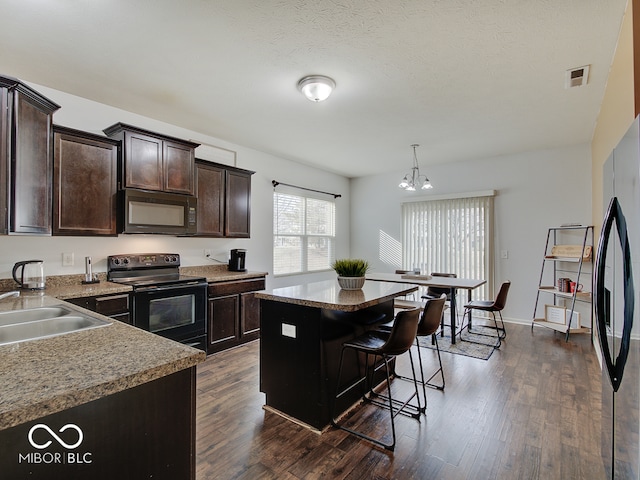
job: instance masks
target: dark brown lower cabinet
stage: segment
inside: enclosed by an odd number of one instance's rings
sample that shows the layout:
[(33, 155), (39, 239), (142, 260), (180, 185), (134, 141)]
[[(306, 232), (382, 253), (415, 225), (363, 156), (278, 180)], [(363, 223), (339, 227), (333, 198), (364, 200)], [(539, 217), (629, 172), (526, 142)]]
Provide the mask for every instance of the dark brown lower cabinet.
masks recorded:
[(0, 476), (7, 479), (78, 480), (148, 479), (161, 480), (195, 479), (195, 401), (196, 367), (192, 367), (162, 378), (4, 430), (0, 431)]
[(208, 313), (208, 342), (207, 353), (215, 353), (259, 338), (260, 332), (260, 319), (259, 300), (254, 297), (254, 292), (265, 288), (265, 277), (227, 282), (210, 283), (208, 289), (209, 300)]
[(260, 300), (256, 298), (253, 293), (242, 293), (240, 296), (240, 302), (242, 314), (240, 318), (240, 334), (246, 337), (253, 336), (253, 338), (258, 338), (260, 330)]
[(233, 295), (222, 296), (209, 299), (208, 320), (208, 343), (207, 352), (210, 353), (220, 351), (238, 344), (239, 336), (238, 322), (239, 314), (239, 298), (237, 294)]
[(85, 297), (74, 298), (65, 300), (68, 302), (109, 317), (115, 319), (124, 323), (131, 324), (130, 307), (129, 308), (130, 297), (128, 293), (117, 294), (101, 296)]

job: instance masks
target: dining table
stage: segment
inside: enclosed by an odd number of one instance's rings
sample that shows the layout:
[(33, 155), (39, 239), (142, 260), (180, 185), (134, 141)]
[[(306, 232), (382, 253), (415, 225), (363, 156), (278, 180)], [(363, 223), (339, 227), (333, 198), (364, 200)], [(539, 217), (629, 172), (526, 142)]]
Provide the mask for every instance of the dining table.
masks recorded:
[[(366, 279), (374, 281), (378, 281), (402, 283), (408, 283), (420, 286), (446, 288), (450, 290), (450, 318), (451, 340), (452, 345), (456, 343), (456, 290), (467, 290), (467, 299), (470, 303), (473, 290), (485, 284), (487, 280), (465, 278), (437, 276), (413, 274), (379, 273), (374, 272), (366, 274)], [(444, 331), (441, 331), (441, 336), (444, 336)]]

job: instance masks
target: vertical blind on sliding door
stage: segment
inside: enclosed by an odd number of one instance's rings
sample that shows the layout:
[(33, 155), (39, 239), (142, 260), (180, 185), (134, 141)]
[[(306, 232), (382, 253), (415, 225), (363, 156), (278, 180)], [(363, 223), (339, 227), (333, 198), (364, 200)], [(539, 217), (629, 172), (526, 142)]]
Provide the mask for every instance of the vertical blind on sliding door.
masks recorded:
[(493, 281), (493, 195), (474, 197), (430, 200), (402, 204), (402, 220), (403, 268), (408, 269), (419, 268), (422, 273), (429, 274), (433, 272), (454, 273), (461, 278), (486, 279), (488, 283), (474, 291), (474, 298), (491, 298)]

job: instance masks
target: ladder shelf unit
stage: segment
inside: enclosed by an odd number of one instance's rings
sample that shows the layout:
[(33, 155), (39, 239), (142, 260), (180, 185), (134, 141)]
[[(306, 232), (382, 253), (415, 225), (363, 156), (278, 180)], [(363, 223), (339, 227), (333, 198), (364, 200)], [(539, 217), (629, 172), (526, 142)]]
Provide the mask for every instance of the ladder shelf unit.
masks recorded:
[[(593, 226), (572, 225), (548, 228), (547, 236), (537, 292), (531, 327), (538, 326), (549, 328), (564, 333), (567, 342), (571, 333), (591, 333), (593, 329), (592, 298), (592, 269), (585, 271), (586, 264), (591, 262), (593, 255)], [(580, 303), (588, 304), (590, 327), (584, 327), (578, 322), (575, 326), (574, 318), (579, 318), (579, 314), (574, 316), (576, 312), (576, 305)], [(575, 282), (576, 286), (572, 291), (565, 291), (561, 289), (563, 280), (567, 282)], [(567, 245), (560, 243), (568, 237), (573, 240), (580, 239), (579, 243)], [(590, 291), (579, 291), (578, 285), (588, 287)], [(544, 303), (542, 298), (547, 298), (550, 303)], [(554, 282), (548, 285), (550, 279)]]

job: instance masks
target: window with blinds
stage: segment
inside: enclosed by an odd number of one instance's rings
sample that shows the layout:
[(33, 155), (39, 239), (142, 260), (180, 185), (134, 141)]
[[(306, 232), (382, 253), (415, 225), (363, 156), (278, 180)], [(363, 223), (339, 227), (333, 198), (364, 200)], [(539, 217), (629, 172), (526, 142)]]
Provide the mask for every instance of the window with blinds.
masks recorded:
[(273, 257), (274, 275), (283, 275), (328, 270), (335, 259), (335, 202), (316, 198), (288, 193), (274, 192), (273, 200), (274, 222)]
[(456, 273), (459, 278), (486, 279), (487, 283), (473, 292), (479, 298), (492, 298), (493, 272), (493, 195), (475, 197), (444, 199), (407, 203), (402, 204), (402, 222), (403, 268), (409, 269), (418, 268), (427, 275), (433, 272)]

